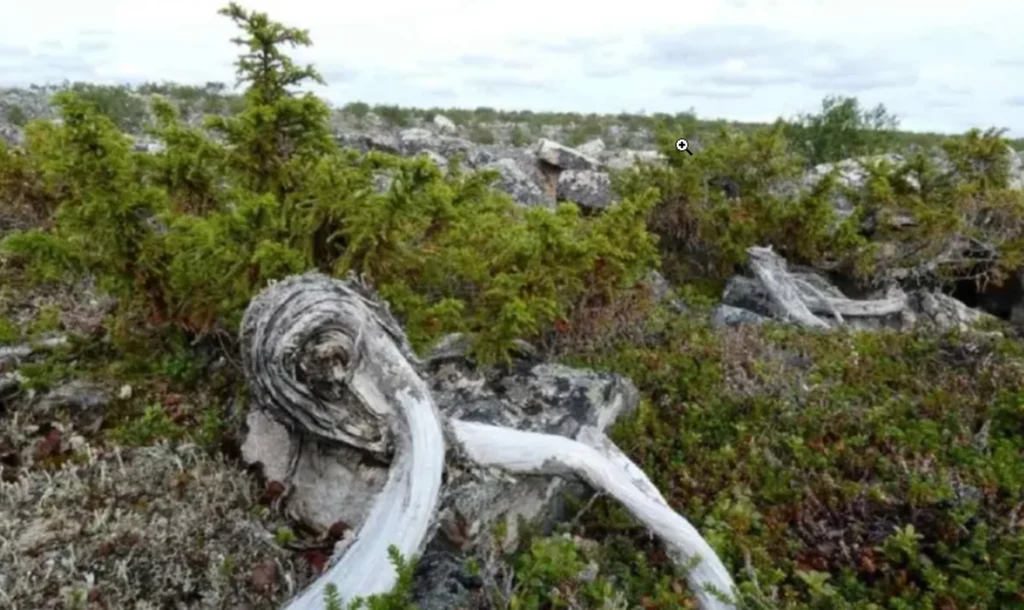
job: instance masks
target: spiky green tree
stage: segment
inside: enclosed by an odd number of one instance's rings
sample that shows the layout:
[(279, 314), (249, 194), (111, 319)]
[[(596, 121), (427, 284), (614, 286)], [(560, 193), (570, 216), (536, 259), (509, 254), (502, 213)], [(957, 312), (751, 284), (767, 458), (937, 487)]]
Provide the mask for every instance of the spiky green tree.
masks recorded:
[(240, 172), (246, 187), (258, 193), (270, 193), (282, 200), (292, 191), (317, 159), (336, 150), (328, 125), (329, 107), (309, 92), (300, 95), (295, 88), (308, 83), (327, 84), (311, 65), (300, 67), (282, 51), (282, 47), (311, 46), (311, 41), (307, 30), (291, 28), (270, 20), (267, 14), (243, 9), (239, 4), (233, 2), (219, 12), (234, 21), (243, 31), (245, 35), (232, 39), (234, 43), (246, 48), (236, 62), (238, 85), (248, 84), (245, 94), (246, 107), (238, 115), (230, 117), (209, 117), (208, 126), (223, 134), (232, 151), (230, 163)]

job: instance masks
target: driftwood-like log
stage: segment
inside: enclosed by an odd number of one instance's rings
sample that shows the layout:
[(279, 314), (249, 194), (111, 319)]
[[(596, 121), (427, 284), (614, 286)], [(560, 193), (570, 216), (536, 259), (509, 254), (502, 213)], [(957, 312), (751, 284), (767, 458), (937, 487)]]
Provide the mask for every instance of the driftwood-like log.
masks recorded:
[[(262, 442), (287, 445), (292, 456), (286, 484), (298, 479), (343, 487), (324, 491), (324, 497), (348, 503), (355, 534), (337, 547), (329, 569), (288, 604), (289, 609), (323, 609), (325, 588), (333, 582), (344, 601), (389, 591), (397, 580), (386, 551), (394, 544), (405, 557), (419, 556), (437, 529), (446, 529), (448, 515), (438, 509), (467, 471), (482, 480), (496, 469), (513, 475), (575, 477), (614, 497), (666, 544), (671, 556), (680, 563), (700, 558), (688, 577), (703, 609), (724, 610), (735, 607), (721, 596), (734, 594), (734, 582), (713, 550), (686, 519), (674, 512), (649, 479), (599, 429), (607, 420), (578, 430), (574, 438), (445, 417), (439, 410), (422, 370), (402, 331), (380, 299), (358, 280), (338, 281), (319, 274), (305, 274), (274, 284), (252, 301), (242, 323), (243, 362), (253, 396), (250, 426), (279, 427), (286, 433), (261, 435)], [(255, 455), (271, 453), (271, 447), (247, 447)], [(321, 475), (332, 467), (342, 474), (326, 481)], [(315, 502), (317, 493), (304, 493), (303, 502)]]
[(387, 481), (350, 546), (324, 574), (287, 606), (292, 610), (324, 608), (325, 586), (332, 582), (345, 599), (390, 591), (397, 580), (387, 552), (392, 544), (405, 556), (419, 555), (432, 523), (440, 495), (445, 449), (441, 421), (427, 385), (410, 362), (411, 351), (400, 328), (369, 294), (319, 275), (309, 274), (278, 283), (257, 297), (247, 310), (242, 332), (244, 365), (257, 405), (302, 438), (296, 449), (301, 452), (307, 439), (340, 443), (391, 461)]
[(770, 298), (777, 318), (796, 322), (803, 326), (813, 328), (829, 328), (831, 324), (817, 314), (822, 314), (833, 319), (835, 323), (842, 324), (845, 317), (884, 317), (899, 313), (907, 309), (907, 296), (901, 291), (896, 291), (885, 299), (856, 301), (845, 297), (836, 291), (826, 295), (821, 288), (788, 271), (784, 260), (769, 247), (754, 246), (748, 249), (749, 264), (753, 273)]
[(733, 606), (718, 599), (715, 592), (731, 594), (731, 577), (713, 550), (688, 521), (671, 509), (660, 493), (654, 488), (649, 479), (606, 439), (591, 435), (592, 445), (553, 435), (519, 431), (485, 424), (457, 421), (451, 422), (456, 438), (473, 461), (481, 465), (498, 467), (516, 473), (576, 476), (619, 501), (666, 545), (678, 563), (686, 564), (695, 557), (703, 559), (687, 575), (690, 586), (705, 609), (723, 610)]

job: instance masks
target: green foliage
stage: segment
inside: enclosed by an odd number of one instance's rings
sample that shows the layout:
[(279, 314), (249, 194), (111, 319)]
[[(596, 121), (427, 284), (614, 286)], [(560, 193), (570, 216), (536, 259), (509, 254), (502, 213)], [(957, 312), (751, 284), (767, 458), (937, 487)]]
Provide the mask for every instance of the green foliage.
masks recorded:
[(588, 141), (603, 135), (605, 126), (598, 115), (590, 115), (580, 124), (574, 126), (567, 136), (566, 143), (570, 146), (578, 146)]
[[(858, 209), (858, 217), (874, 219), (873, 239), (900, 245), (885, 256), (874, 256), (874, 265), (879, 269), (925, 265), (941, 257), (944, 252), (962, 243), (973, 241), (991, 249), (991, 253), (971, 260), (953, 261), (938, 268), (937, 272), (946, 279), (974, 278), (981, 282), (1001, 282), (1024, 262), (1024, 193), (1008, 188), (1009, 168), (1009, 149), (1007, 141), (998, 130), (971, 130), (962, 137), (952, 138), (943, 143), (949, 169), (940, 168), (931, 157), (922, 152), (911, 155), (903, 165), (895, 166), (884, 161), (865, 164), (869, 174), (866, 189), (847, 194)], [(891, 222), (898, 217), (914, 221), (912, 227)]]
[(44, 183), (40, 156), (41, 148), (45, 147), (45, 138), (38, 135), (42, 130), (38, 124), (28, 131), (38, 136), (29, 141), (29, 150), (21, 150), (10, 147), (0, 140), (0, 207), (5, 221), (13, 225), (36, 226), (46, 224), (50, 221), (62, 194), (58, 189), (48, 188)]
[(20, 127), (24, 127), (28, 121), (27, 113), (19, 106), (14, 104), (4, 103), (0, 105), (0, 115), (6, 123)]
[(158, 189), (139, 183), (139, 172), (127, 138), (120, 133), (110, 119), (97, 113), (91, 104), (81, 101), (75, 93), (63, 92), (54, 96), (65, 120), (61, 128), (39, 125), (29, 131), (29, 150), (34, 153), (33, 165), (40, 169), (41, 190), (61, 193), (62, 200), (55, 214), (56, 231), (35, 231), (9, 236), (4, 242), (4, 250), (31, 259), (32, 271), (42, 277), (55, 277), (62, 270), (95, 272), (105, 290), (128, 299), (152, 287), (153, 275), (152, 267), (159, 258), (159, 247), (148, 221), (166, 208), (166, 195)]
[(133, 133), (139, 133), (146, 124), (147, 114), (146, 101), (129, 87), (122, 85), (105, 85), (80, 82), (74, 83), (65, 83), (62, 89), (66, 92), (72, 92), (83, 103), (91, 104), (96, 111), (110, 119), (122, 131)]
[(59, 322), (60, 310), (54, 305), (47, 305), (40, 309), (35, 319), (29, 326), (27, 330), (32, 335), (40, 335), (60, 329), (60, 320)]
[(280, 546), (284, 546), (295, 541), (296, 537), (295, 533), (288, 526), (279, 526), (274, 535), (275, 543)]
[[(737, 265), (746, 260), (746, 249), (753, 245), (772, 245), (790, 261), (828, 266), (851, 265), (857, 260), (865, 243), (857, 233), (857, 217), (842, 221), (836, 216), (831, 200), (835, 190), (831, 180), (825, 180), (809, 192), (796, 195), (773, 191), (768, 187), (798, 180), (802, 173), (799, 156), (792, 152), (784, 135), (786, 126), (780, 123), (771, 127), (743, 134), (725, 128), (705, 143), (699, 155), (679, 155), (675, 149), (676, 131), (665, 128), (658, 135), (669, 163), (662, 166), (647, 166), (616, 177), (615, 188), (627, 197), (652, 185), (659, 189), (659, 202), (652, 215), (650, 228), (659, 238), (666, 271), (675, 279), (685, 282), (707, 282), (716, 294)], [(714, 178), (734, 181), (741, 194), (739, 200), (727, 200), (721, 191), (711, 184)]]
[(200, 86), (165, 82), (161, 83), (145, 83), (138, 86), (135, 90), (138, 94), (148, 96), (158, 96), (172, 100), (178, 111), (186, 120), (212, 114), (225, 115), (231, 115), (241, 111), (244, 107), (244, 101), (241, 96), (229, 93), (225, 84), (217, 82), (208, 82)]
[(611, 600), (615, 594), (612, 584), (604, 578), (585, 578), (584, 573), (588, 566), (588, 560), (572, 539), (558, 536), (534, 541), (527, 552), (520, 555), (516, 571), (516, 585), (508, 602), (509, 610), (536, 610), (551, 608), (602, 608), (607, 600)]
[(470, 131), (469, 137), (472, 142), (485, 145), (494, 144), (496, 140), (493, 129), (487, 126), (479, 124), (474, 124)]
[[(388, 550), (389, 558), (396, 571), (398, 576), (396, 584), (390, 593), (379, 595), (374, 595), (367, 598), (357, 598), (349, 604), (348, 610), (417, 610), (411, 600), (413, 581), (417, 561), (404, 558), (393, 544)], [(329, 604), (333, 598), (335, 604), (339, 603), (336, 589), (334, 592), (326, 591), (326, 600)]]
[(378, 105), (373, 107), (373, 112), (384, 120), (388, 124), (394, 127), (407, 127), (411, 125), (413, 115), (410, 109), (400, 107), (396, 105)]
[(5, 317), (0, 317), (0, 344), (11, 344), (17, 342), (21, 337), (21, 331), (15, 322)]
[(186, 430), (174, 421), (161, 405), (155, 404), (146, 407), (141, 416), (128, 418), (120, 425), (110, 429), (110, 437), (118, 443), (129, 446), (143, 446), (148, 445), (159, 439), (177, 440), (185, 436)]
[(831, 96), (824, 98), (820, 114), (805, 114), (792, 124), (786, 126), (787, 135), (793, 143), (795, 150), (804, 156), (808, 163), (812, 165), (873, 154), (890, 150), (898, 121), (881, 104), (872, 109), (863, 109), (856, 98), (851, 97)]
[[(495, 173), (465, 174), (454, 165), (444, 176), (429, 160), (338, 152), (329, 134), (327, 106), (315, 97), (294, 93), (294, 87), (320, 78), (312, 67), (299, 68), (282, 51), (283, 47), (309, 45), (307, 32), (278, 25), (267, 17), (232, 4), (222, 11), (242, 29), (239, 81), (247, 86), (238, 115), (208, 117), (208, 125), (225, 136), (225, 145), (184, 124), (171, 102), (155, 99), (152, 132), (166, 147), (153, 155), (134, 153), (113, 122), (70, 92), (57, 95), (64, 125), (33, 125), (23, 165), (36, 190), (58, 200), (52, 227), (8, 235), (1, 247), (33, 277), (53, 281), (88, 272), (98, 278), (102, 288), (121, 298), (119, 317), (127, 329), (143, 321), (192, 334), (232, 334), (248, 301), (270, 281), (313, 268), (340, 275), (352, 270), (368, 275), (402, 318), (417, 347), (449, 331), (469, 332), (479, 357), (486, 363), (505, 359), (516, 339), (542, 340), (552, 326), (582, 306), (603, 307), (627, 290), (657, 261), (654, 238), (645, 231), (646, 217), (655, 202), (654, 192), (640, 190), (609, 213), (585, 219), (573, 205), (555, 211), (522, 209), (488, 187)], [(375, 175), (385, 170), (395, 177), (388, 192), (376, 193)], [(138, 343), (129, 333), (121, 333), (124, 346)], [(168, 369), (165, 373), (176, 377), (193, 373)]]
[[(1015, 340), (915, 333), (810, 333), (779, 326), (720, 332), (690, 317), (655, 321), (646, 332), (669, 340), (646, 347), (635, 341), (581, 356), (576, 362), (629, 375), (648, 398), (635, 419), (620, 426), (614, 437), (662, 490), (670, 490), (669, 502), (696, 523), (738, 579), (748, 608), (863, 608), (1018, 607), (1024, 580), (1024, 532), (1015, 524), (1024, 495), (1024, 436), (1018, 420), (1024, 411), (1024, 351)], [(602, 503), (584, 522), (590, 532), (602, 532), (609, 547), (619, 540), (654, 556), (644, 532), (615, 505)], [(654, 589), (654, 581), (633, 571), (629, 582), (640, 591)]]
[(511, 145), (518, 147), (523, 147), (529, 144), (530, 138), (529, 134), (517, 123), (513, 128), (511, 134)]
[(370, 111), (370, 106), (364, 102), (352, 102), (343, 106), (343, 111), (360, 120), (364, 119)]
[(221, 178), (226, 170), (228, 155), (225, 149), (208, 139), (202, 130), (185, 126), (179, 119), (176, 109), (168, 101), (158, 98), (152, 103), (157, 124), (149, 131), (166, 144), (165, 150), (151, 157), (144, 158), (150, 163), (149, 171), (153, 184), (166, 191), (170, 200), (170, 207), (175, 213), (204, 215), (223, 206), (223, 200), (226, 194), (221, 185)]
[(223, 134), (229, 145), (229, 163), (238, 171), (245, 187), (257, 193), (272, 193), (280, 198), (297, 187), (299, 177), (318, 157), (334, 151), (334, 143), (328, 127), (329, 107), (309, 92), (299, 97), (289, 88), (301, 85), (308, 81), (324, 84), (322, 77), (312, 66), (299, 67), (282, 51), (281, 46), (310, 46), (308, 31), (283, 26), (270, 20), (266, 13), (248, 12), (234, 2), (219, 12), (234, 21), (246, 34), (232, 41), (248, 50), (236, 62), (239, 84), (249, 84), (245, 94), (246, 106), (239, 114), (229, 117), (211, 116), (206, 123), (208, 127)]

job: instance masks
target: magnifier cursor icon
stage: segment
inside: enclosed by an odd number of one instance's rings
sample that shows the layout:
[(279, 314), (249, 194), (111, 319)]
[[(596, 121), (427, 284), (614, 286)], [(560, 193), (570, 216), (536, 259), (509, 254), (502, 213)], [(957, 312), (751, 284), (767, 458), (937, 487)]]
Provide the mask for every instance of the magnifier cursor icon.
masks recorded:
[(686, 139), (681, 138), (677, 140), (675, 145), (678, 151), (688, 153), (691, 157), (694, 153), (689, 149), (689, 145)]

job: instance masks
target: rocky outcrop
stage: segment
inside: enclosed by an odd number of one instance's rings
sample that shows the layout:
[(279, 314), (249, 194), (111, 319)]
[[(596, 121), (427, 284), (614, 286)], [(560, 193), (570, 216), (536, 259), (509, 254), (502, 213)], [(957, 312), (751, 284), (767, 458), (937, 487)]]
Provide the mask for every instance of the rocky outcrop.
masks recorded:
[(623, 149), (607, 151), (601, 155), (602, 161), (607, 168), (611, 170), (624, 170), (632, 168), (638, 163), (660, 163), (664, 161), (664, 157), (659, 151), (651, 150), (638, 150)]

